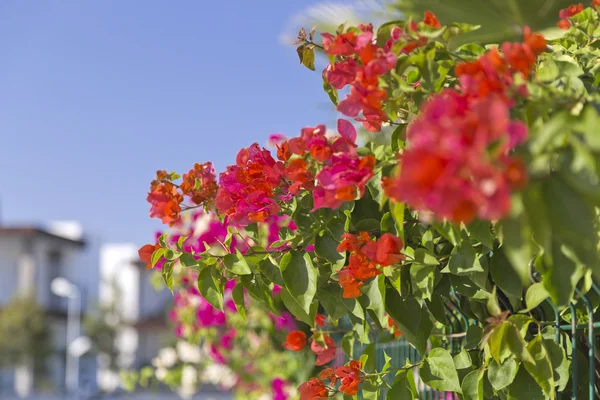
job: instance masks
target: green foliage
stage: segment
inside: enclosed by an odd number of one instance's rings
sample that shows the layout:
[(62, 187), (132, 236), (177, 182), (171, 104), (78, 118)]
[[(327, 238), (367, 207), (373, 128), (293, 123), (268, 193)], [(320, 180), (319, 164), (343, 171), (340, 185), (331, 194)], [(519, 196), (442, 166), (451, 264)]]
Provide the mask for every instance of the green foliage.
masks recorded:
[(34, 299), (29, 297), (22, 297), (16, 296), (7, 305), (0, 310), (0, 367), (15, 367), (27, 360), (33, 360), (35, 369), (39, 372), (46, 373), (46, 363), (53, 350), (51, 347), (50, 326), (46, 315)]

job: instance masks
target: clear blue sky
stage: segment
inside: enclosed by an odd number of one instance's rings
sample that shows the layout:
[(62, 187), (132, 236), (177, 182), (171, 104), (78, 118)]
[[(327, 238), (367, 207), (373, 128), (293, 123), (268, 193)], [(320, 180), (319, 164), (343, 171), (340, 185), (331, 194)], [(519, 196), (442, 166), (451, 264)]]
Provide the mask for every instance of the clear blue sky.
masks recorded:
[(295, 50), (280, 43), (279, 38), (291, 17), (317, 0), (184, 0), (172, 1), (70, 0), (40, 1), (2, 0), (0, 4), (0, 212), (3, 223), (42, 223), (49, 220), (80, 220), (86, 230), (108, 241), (143, 244), (151, 239), (160, 222), (148, 218), (149, 205), (145, 201), (149, 183), (158, 168), (185, 172), (197, 161), (213, 160), (219, 170), (233, 162), (238, 149), (256, 141), (263, 144), (270, 133), (281, 132), (294, 136), (302, 126), (333, 122), (335, 117), (321, 88), (320, 74), (300, 67)]

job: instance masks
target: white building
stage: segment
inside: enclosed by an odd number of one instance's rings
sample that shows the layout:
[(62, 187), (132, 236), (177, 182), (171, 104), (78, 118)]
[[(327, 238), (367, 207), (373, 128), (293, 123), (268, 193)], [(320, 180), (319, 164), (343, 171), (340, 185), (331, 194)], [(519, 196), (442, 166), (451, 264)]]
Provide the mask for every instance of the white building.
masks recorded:
[[(157, 291), (153, 288), (150, 278), (151, 271), (146, 270), (145, 266), (139, 259), (137, 246), (133, 244), (105, 244), (100, 251), (100, 300), (107, 305), (117, 301), (122, 320), (130, 326), (120, 330), (117, 340), (117, 346), (120, 354), (118, 364), (120, 368), (139, 368), (150, 363), (164, 344), (164, 339), (172, 334), (166, 324), (166, 312), (172, 301), (172, 294), (167, 290)], [(98, 374), (99, 387), (106, 391), (114, 390), (118, 384), (118, 375), (107, 369), (105, 363), (100, 359)]]
[[(150, 283), (149, 274), (139, 260), (136, 246), (132, 244), (102, 244), (99, 239), (87, 234), (83, 236), (83, 228), (76, 222), (51, 223), (45, 228), (30, 226), (0, 227), (0, 309), (18, 294), (33, 295), (50, 317), (54, 354), (49, 363), (50, 379), (53, 387), (52, 391), (60, 398), (64, 398), (65, 380), (67, 299), (56, 296), (50, 291), (50, 282), (57, 277), (64, 277), (81, 291), (82, 316), (95, 315), (100, 306), (117, 301), (120, 316), (130, 327), (119, 331), (117, 342), (119, 352), (118, 365), (123, 368), (135, 368), (149, 364), (151, 358), (155, 356), (163, 343), (163, 337), (169, 332), (166, 323), (166, 311), (172, 299), (170, 291), (156, 292)], [(88, 354), (79, 360), (79, 386), (82, 394), (93, 393), (99, 390), (109, 391), (118, 387), (118, 374), (106, 368), (106, 359)], [(13, 370), (0, 370), (0, 399), (20, 397), (28, 398), (38, 391), (39, 381), (34, 375), (32, 368), (24, 366)], [(117, 298), (112, 285), (113, 281), (117, 283), (121, 295)]]
[[(61, 276), (67, 278), (81, 290), (82, 309), (85, 314), (91, 305), (90, 299), (96, 298), (98, 293), (98, 266), (91, 263), (85, 252), (87, 241), (83, 239), (81, 225), (69, 221), (51, 224), (45, 228), (29, 226), (0, 227), (0, 307), (4, 306), (17, 295), (33, 296), (49, 315), (55, 352), (50, 366), (51, 378), (58, 392), (63, 389), (66, 339), (66, 327), (67, 305), (65, 300), (52, 294), (49, 284), (54, 278)], [(0, 373), (0, 399), (5, 395), (15, 394), (25, 397), (35, 391), (37, 381), (31, 367), (25, 365), (13, 371), (5, 370)], [(90, 362), (84, 359), (81, 364), (81, 379), (85, 381)]]

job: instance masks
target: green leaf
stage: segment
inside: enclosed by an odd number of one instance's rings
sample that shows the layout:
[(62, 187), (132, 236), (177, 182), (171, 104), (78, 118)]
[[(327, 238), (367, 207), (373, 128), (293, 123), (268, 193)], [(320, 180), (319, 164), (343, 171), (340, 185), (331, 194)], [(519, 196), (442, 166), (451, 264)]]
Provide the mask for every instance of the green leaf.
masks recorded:
[(487, 221), (476, 220), (469, 225), (467, 229), (472, 237), (488, 248), (493, 249), (494, 245), (494, 240), (491, 229), (491, 222)]
[(324, 91), (328, 94), (329, 99), (331, 100), (333, 104), (337, 106), (339, 101), (338, 96), (338, 91), (330, 85), (325, 76), (324, 74), (323, 76), (323, 87)]
[(352, 359), (354, 358), (354, 345), (355, 341), (354, 332), (350, 331), (345, 334), (342, 338), (341, 344), (344, 351), (349, 358)]
[(247, 290), (249, 295), (266, 305), (277, 315), (278, 311), (275, 307), (271, 289), (265, 284), (263, 280), (261, 275), (257, 274), (256, 275), (242, 275), (240, 278), (241, 283)]
[(404, 216), (405, 204), (398, 202), (390, 201), (389, 203), (390, 211), (395, 222), (397, 234), (398, 238), (399, 236), (404, 242)]
[(319, 256), (332, 263), (333, 264), (345, 257), (336, 250), (339, 244), (339, 242), (330, 234), (326, 232), (321, 236), (316, 236), (314, 245), (315, 253)]
[(547, 398), (539, 386), (527, 371), (525, 368), (519, 368), (516, 378), (508, 388), (507, 400), (546, 400)]
[(177, 244), (177, 248), (182, 251), (183, 251), (183, 245), (185, 241), (188, 237), (186, 236), (180, 236), (178, 239)]
[(532, 310), (540, 304), (549, 297), (549, 294), (544, 287), (543, 283), (539, 282), (540, 283), (536, 283), (529, 287), (526, 293), (525, 300), (528, 310)]
[(401, 298), (397, 291), (392, 288), (387, 288), (386, 293), (385, 302), (387, 311), (397, 324), (405, 339), (416, 348), (421, 355), (425, 354), (428, 339), (433, 327), (429, 314), (425, 306), (420, 305), (418, 301), (412, 296)]
[(172, 293), (173, 291), (173, 262), (171, 261), (167, 261), (163, 263), (161, 270), (161, 275), (165, 284), (169, 289)]
[(464, 242), (459, 247), (455, 247), (449, 261), (448, 266), (450, 273), (461, 276), (462, 275), (469, 275), (475, 272), (483, 272), (483, 269), (481, 265), (474, 249), (468, 241)]
[(554, 375), (548, 354), (543, 344), (543, 339), (541, 335), (537, 335), (528, 345), (527, 348), (534, 360), (524, 360), (524, 365), (526, 369), (542, 389), (545, 394), (553, 398), (554, 382)]
[(418, 248), (414, 250), (414, 258), (417, 262), (428, 265), (439, 265), (439, 262), (436, 257), (432, 252), (427, 249), (423, 248)]
[(488, 378), (493, 388), (497, 391), (502, 389), (510, 385), (514, 380), (517, 374), (519, 365), (517, 363), (514, 358), (507, 358), (503, 363), (499, 364), (493, 359), (489, 362), (488, 369)]
[[(546, 181), (544, 187), (544, 194), (554, 237), (573, 251), (579, 261), (594, 271), (596, 278), (600, 278), (600, 269), (598, 265), (598, 255), (596, 247), (596, 231), (594, 226), (595, 216), (594, 207), (589, 205), (582, 197), (578, 195), (559, 177)], [(552, 269), (554, 273), (560, 273), (560, 265)], [(565, 297), (561, 296), (556, 300), (560, 300), (559, 304), (564, 304)], [(553, 299), (557, 292), (549, 290)]]
[(487, 342), (489, 346), (490, 352), (493, 358), (497, 363), (501, 363), (510, 356), (510, 349), (506, 337), (507, 332), (512, 325), (508, 322), (505, 322), (495, 328), (494, 329)]
[(195, 255), (193, 255), (189, 253), (183, 253), (179, 259), (180, 264), (184, 267), (192, 268), (195, 267), (202, 265), (202, 263), (200, 260), (196, 260), (194, 256)]
[(321, 304), (331, 319), (337, 320), (347, 315), (348, 311), (341, 300), (342, 298), (342, 288), (336, 283), (328, 283), (318, 288), (316, 296), (318, 300)]
[(502, 309), (500, 307), (498, 303), (497, 296), (496, 287), (494, 286), (492, 293), (489, 297), (487, 303), (487, 309), (491, 316), (497, 316), (502, 313)]
[(463, 369), (470, 368), (473, 364), (470, 354), (464, 349), (463, 348), (460, 352), (453, 357), (453, 361), (456, 369), (458, 370)]
[(535, 75), (537, 80), (541, 82), (551, 82), (557, 79), (560, 75), (560, 71), (559, 67), (555, 61), (550, 57), (545, 57), (543, 61), (537, 67)]
[(152, 262), (152, 267), (155, 267), (158, 261), (164, 256), (165, 250), (164, 248), (157, 248), (152, 254), (151, 260)]
[(214, 265), (201, 270), (198, 275), (198, 289), (202, 296), (214, 307), (222, 311), (223, 311), (223, 284), (222, 286), (217, 278), (218, 273)]
[[(411, 389), (411, 386), (408, 379), (413, 379), (412, 376), (412, 369), (401, 369), (396, 375), (393, 383), (391, 389), (387, 392), (386, 400), (411, 399), (417, 398), (418, 394), (415, 389), (414, 393)], [(411, 374), (410, 378), (407, 376)], [(413, 385), (414, 387), (414, 380)]]
[(494, 254), (490, 257), (490, 272), (495, 284), (505, 293), (510, 296), (521, 298), (523, 290), (523, 286), (519, 276), (512, 267), (502, 248), (494, 250)]
[(261, 273), (271, 282), (276, 284), (280, 286), (285, 286), (285, 284), (282, 277), (281, 272), (277, 266), (268, 258), (263, 260), (258, 263), (258, 267)]
[(554, 57), (554, 60), (557, 66), (560, 71), (560, 76), (569, 77), (576, 77), (580, 76), (584, 74), (584, 72), (580, 66), (574, 58), (568, 55), (565, 54)]
[(463, 400), (484, 400), (483, 382), (484, 382), (482, 378), (484, 371), (483, 369), (479, 369), (470, 372), (465, 376), (461, 385), (462, 395)]
[(557, 391), (561, 392), (565, 389), (570, 378), (570, 365), (571, 363), (564, 349), (560, 345), (555, 342), (554, 338), (550, 339), (543, 339), (543, 345), (546, 350), (553, 369), (553, 375)]
[(366, 296), (365, 300), (367, 304), (362, 304), (367, 310), (371, 310), (381, 326), (386, 326), (385, 305), (385, 275), (379, 275), (367, 284), (363, 286), (362, 291)]
[(528, 348), (526, 343), (516, 326), (510, 322), (506, 322), (502, 325), (506, 325), (505, 339), (511, 352), (519, 359), (529, 363), (533, 363), (535, 362)]
[(404, 147), (404, 144), (406, 136), (405, 132), (406, 130), (407, 125), (405, 124), (400, 124), (402, 125), (397, 126), (393, 132), (392, 134), (391, 141), (391, 147), (393, 152), (396, 153), (402, 148)]
[(468, 327), (466, 339), (465, 348), (470, 349), (474, 349), (478, 347), (482, 339), (483, 335), (483, 330), (480, 326), (476, 325), (472, 325)]
[(528, 265), (534, 253), (531, 240), (532, 234), (531, 229), (525, 217), (525, 212), (521, 195), (517, 193), (512, 195), (512, 207), (510, 215), (497, 224), (503, 252), (506, 256), (515, 272), (519, 277), (522, 283), (529, 282), (529, 274)]
[(286, 288), (282, 288), (281, 294), (281, 298), (284, 304), (289, 311), (297, 318), (308, 325), (314, 328), (314, 319), (316, 315), (318, 307), (318, 303), (316, 302), (309, 304), (309, 310), (305, 311), (304, 309), (298, 302), (289, 292)]
[(421, 366), (420, 371), (421, 378), (426, 385), (435, 389), (443, 391), (448, 391), (461, 393), (461, 388), (457, 371), (456, 371), (452, 357), (448, 351), (442, 348), (436, 348), (431, 350), (427, 357)]
[(251, 269), (243, 255), (236, 248), (236, 254), (226, 254), (223, 260), (226, 268), (231, 272), (237, 275), (248, 275), (252, 273)]
[(301, 44), (297, 49), (297, 51), (301, 64), (314, 71), (315, 67), (314, 63), (315, 59), (314, 49), (314, 45), (308, 44)]
[(291, 295), (302, 309), (305, 313), (309, 314), (312, 301), (316, 293), (317, 279), (318, 272), (312, 262), (308, 253), (302, 253), (292, 249), (290, 252), (285, 254), (280, 263), (281, 273), (286, 287)]
[(244, 298), (244, 290), (242, 285), (237, 281), (232, 293), (232, 298), (239, 314), (245, 322), (246, 320), (246, 312)]
[(435, 282), (435, 272), (437, 267), (433, 265), (425, 265), (417, 263), (413, 263), (410, 267), (411, 283), (414, 294), (423, 299), (431, 300)]

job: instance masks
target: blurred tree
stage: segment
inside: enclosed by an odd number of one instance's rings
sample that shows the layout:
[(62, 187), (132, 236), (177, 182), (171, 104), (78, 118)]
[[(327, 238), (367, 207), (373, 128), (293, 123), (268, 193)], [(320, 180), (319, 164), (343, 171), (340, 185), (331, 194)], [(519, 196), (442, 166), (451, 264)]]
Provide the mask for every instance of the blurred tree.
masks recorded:
[(460, 43), (473, 42), (486, 43), (498, 43), (518, 39), (522, 34), (524, 26), (528, 26), (534, 31), (542, 31), (555, 30), (560, 10), (574, 3), (574, 0), (391, 0), (390, 7), (408, 17), (421, 18), (426, 9), (432, 11), (442, 23), (458, 22), (479, 25), (480, 29), (464, 35), (460, 35)]
[(89, 337), (93, 345), (92, 350), (94, 353), (100, 355), (107, 363), (106, 367), (114, 372), (118, 372), (118, 365), (117, 361), (119, 353), (117, 345), (117, 338), (119, 330), (128, 325), (122, 315), (119, 305), (121, 296), (121, 292), (116, 282), (111, 282), (111, 290), (113, 294), (111, 301), (107, 303), (99, 305), (96, 311), (85, 317), (83, 324), (84, 334)]
[(49, 322), (46, 315), (34, 299), (30, 297), (15, 297), (7, 306), (0, 310), (0, 367), (15, 367), (28, 358), (33, 360), (35, 374), (43, 375), (47, 372), (46, 363), (52, 352)]

